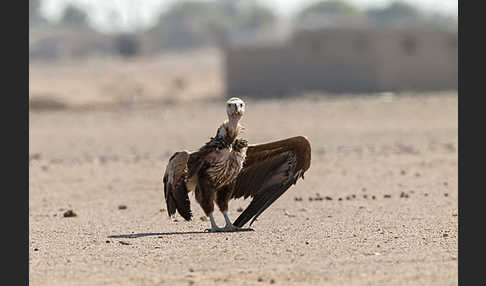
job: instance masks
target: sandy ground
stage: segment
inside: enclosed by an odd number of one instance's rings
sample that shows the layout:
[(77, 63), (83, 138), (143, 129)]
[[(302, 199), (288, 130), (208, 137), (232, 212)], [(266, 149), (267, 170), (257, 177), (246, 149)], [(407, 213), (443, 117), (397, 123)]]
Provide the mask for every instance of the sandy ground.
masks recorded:
[[(181, 149), (195, 150), (210, 137), (224, 118), (224, 99), (155, 105), (142, 108), (116, 108), (108, 110), (66, 110), (30, 113), (29, 214), (29, 265), (30, 285), (311, 285), (456, 285), (458, 272), (458, 151), (457, 92), (436, 95), (352, 97), (309, 96), (302, 99), (247, 101), (247, 112), (242, 122), (247, 128), (245, 135), (251, 144), (298, 135), (308, 136), (312, 146), (312, 164), (305, 177), (279, 199), (253, 224), (255, 232), (209, 234), (200, 232), (210, 225), (191, 194), (194, 221), (185, 222), (179, 216), (169, 219), (164, 205), (161, 178), (170, 154)], [(247, 206), (248, 201), (236, 200), (230, 204), (229, 216), (234, 219), (239, 215), (238, 208)], [(73, 210), (77, 217), (63, 217), (66, 210)], [(216, 221), (223, 225), (223, 217), (217, 212)], [(315, 200), (317, 194), (326, 199)]]

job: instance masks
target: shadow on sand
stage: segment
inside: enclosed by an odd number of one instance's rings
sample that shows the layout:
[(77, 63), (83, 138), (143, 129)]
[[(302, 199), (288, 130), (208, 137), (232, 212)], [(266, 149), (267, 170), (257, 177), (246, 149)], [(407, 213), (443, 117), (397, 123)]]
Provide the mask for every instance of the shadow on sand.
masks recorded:
[[(107, 237), (110, 238), (135, 238), (151, 236), (160, 236), (158, 237), (173, 235), (178, 235), (199, 234), (210, 234), (225, 233), (229, 233), (227, 232), (218, 232), (198, 231), (189, 231), (187, 232), (170, 232), (150, 233), (126, 234), (116, 235), (111, 235)], [(238, 231), (231, 231), (233, 232), (254, 231), (254, 230), (249, 228), (247, 229), (242, 229)]]

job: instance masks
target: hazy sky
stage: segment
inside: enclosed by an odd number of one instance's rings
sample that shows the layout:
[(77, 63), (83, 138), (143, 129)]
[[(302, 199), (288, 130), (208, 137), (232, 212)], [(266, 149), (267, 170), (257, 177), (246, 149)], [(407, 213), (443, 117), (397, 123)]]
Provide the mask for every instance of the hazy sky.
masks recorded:
[[(42, 12), (49, 18), (55, 20), (59, 18), (62, 11), (66, 4), (71, 3), (79, 5), (87, 10), (93, 23), (98, 28), (105, 31), (109, 31), (113, 29), (109, 16), (111, 11), (115, 11), (119, 16), (117, 22), (117, 27), (129, 30), (135, 27), (144, 27), (149, 26), (154, 23), (159, 12), (178, 0), (43, 0)], [(409, 3), (429, 12), (438, 12), (457, 17), (457, 12), (458, 0), (405, 0)], [(274, 9), (278, 13), (284, 16), (291, 16), (297, 11), (310, 3), (317, 2), (316, 0), (259, 0), (258, 3)], [(362, 8), (384, 6), (394, 0), (346, 0)]]

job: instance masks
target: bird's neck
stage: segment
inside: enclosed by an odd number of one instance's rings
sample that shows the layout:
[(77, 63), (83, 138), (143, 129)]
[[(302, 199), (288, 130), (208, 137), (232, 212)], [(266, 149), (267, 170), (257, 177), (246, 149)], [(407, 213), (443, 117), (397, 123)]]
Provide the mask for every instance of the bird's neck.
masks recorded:
[(227, 126), (228, 132), (233, 136), (231, 137), (236, 137), (238, 132), (239, 118), (235, 117), (229, 117), (228, 123)]

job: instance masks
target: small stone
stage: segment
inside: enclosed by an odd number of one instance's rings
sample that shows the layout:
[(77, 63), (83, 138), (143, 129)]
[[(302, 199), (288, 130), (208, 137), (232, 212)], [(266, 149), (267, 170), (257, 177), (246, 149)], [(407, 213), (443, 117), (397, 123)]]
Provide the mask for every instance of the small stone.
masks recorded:
[(40, 160), (41, 156), (41, 154), (39, 153), (35, 153), (29, 156), (31, 157), (28, 159), (33, 160)]
[(342, 201), (342, 198), (338, 198), (338, 201)]
[(328, 200), (333, 200), (332, 197), (326, 196), (325, 199)]
[(66, 210), (68, 211), (64, 212), (63, 216), (66, 217), (75, 217), (78, 215), (72, 211), (74, 210)]
[(377, 198), (373, 195), (372, 198), (374, 200)]
[(110, 241), (108, 240), (104, 241), (107, 243), (110, 243)]
[(424, 196), (428, 196), (428, 193), (424, 193)]
[(363, 195), (363, 198), (367, 199), (367, 195)]
[(309, 245), (309, 242), (307, 241), (304, 243), (307, 245)]
[(387, 194), (386, 195), (385, 193), (384, 198), (391, 198), (391, 195)]
[(443, 185), (446, 186), (448, 185), (448, 182), (444, 182)]
[(243, 210), (243, 208), (239, 207), (237, 210), (237, 212), (242, 212)]
[(194, 269), (190, 268), (189, 267), (189, 272), (194, 272)]
[(119, 204), (118, 209), (121, 210), (127, 209), (127, 206), (125, 205), (120, 205)]
[(38, 248), (34, 248), (34, 251), (38, 251), (39, 249)]
[(262, 276), (261, 278), (260, 276), (257, 280), (258, 282), (262, 282), (263, 280)]
[(403, 175), (407, 174), (406, 173), (406, 171), (405, 170), (401, 170), (400, 174)]
[(270, 281), (270, 284), (274, 284), (275, 282), (274, 278), (273, 280), (272, 278)]
[(448, 233), (443, 233), (443, 237), (448, 237)]
[(313, 198), (311, 197), (308, 198), (309, 201), (313, 201)]
[(448, 197), (448, 193), (444, 193), (444, 196), (447, 197)]
[(353, 193), (352, 198), (356, 198), (356, 194), (355, 196)]

